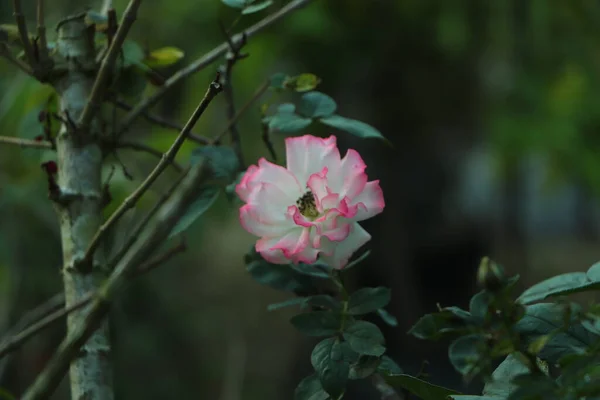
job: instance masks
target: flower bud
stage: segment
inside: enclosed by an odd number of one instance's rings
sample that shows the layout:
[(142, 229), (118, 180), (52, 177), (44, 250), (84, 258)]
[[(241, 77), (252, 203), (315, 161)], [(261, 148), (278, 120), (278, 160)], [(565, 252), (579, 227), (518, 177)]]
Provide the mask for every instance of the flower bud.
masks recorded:
[(491, 292), (497, 291), (503, 287), (506, 281), (503, 269), (498, 264), (491, 260), (487, 257), (483, 257), (480, 263), (477, 274), (477, 280), (479, 285), (483, 288)]

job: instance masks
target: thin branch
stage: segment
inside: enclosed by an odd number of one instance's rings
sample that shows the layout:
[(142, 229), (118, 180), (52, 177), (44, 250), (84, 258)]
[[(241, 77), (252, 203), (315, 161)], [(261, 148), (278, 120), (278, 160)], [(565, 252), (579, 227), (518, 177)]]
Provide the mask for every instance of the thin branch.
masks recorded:
[[(116, 148), (126, 148), (141, 152), (147, 153), (159, 158), (162, 158), (163, 154), (162, 152), (150, 146), (141, 143), (125, 141), (126, 142), (119, 142)], [(178, 163), (173, 160), (169, 164), (175, 169), (180, 173), (183, 169)]]
[[(229, 50), (229, 44), (225, 42), (210, 51), (203, 56), (177, 72), (172, 76), (152, 95), (141, 100), (125, 117), (119, 128), (118, 137), (130, 128), (136, 118), (153, 105), (173, 86), (189, 76), (200, 71), (224, 55)], [(292, 12), (309, 4), (313, 0), (294, 0), (249, 28), (243, 32), (247, 38), (249, 38)], [(233, 43), (237, 43), (242, 39), (243, 34), (238, 34), (232, 37)]]
[(22, 396), (21, 400), (28, 400), (47, 399), (57, 386), (68, 369), (70, 363), (79, 353), (82, 346), (100, 325), (108, 312), (113, 299), (121, 290), (132, 270), (141, 263), (166, 240), (172, 229), (189, 207), (197, 198), (199, 188), (210, 176), (210, 169), (203, 159), (199, 164), (194, 165), (172, 201), (164, 206), (159, 213), (158, 217), (149, 229), (144, 230), (143, 235), (127, 253), (117, 266), (104, 285), (100, 288), (90, 306), (89, 312), (84, 316), (82, 321), (74, 327), (58, 348), (55, 354), (44, 370)]
[(404, 397), (397, 393), (394, 388), (387, 383), (383, 377), (379, 374), (375, 373), (376, 374), (371, 375), (371, 382), (373, 386), (381, 395), (380, 400), (404, 400)]
[(137, 11), (142, 0), (130, 0), (116, 33), (114, 39), (111, 43), (107, 53), (103, 59), (91, 92), (85, 107), (81, 115), (79, 122), (80, 129), (86, 131), (93, 118), (96, 111), (102, 104), (107, 87), (107, 83), (123, 44), (128, 33), (136, 18)]
[(39, 39), (38, 50), (39, 57), (43, 65), (48, 59), (48, 50), (46, 32), (45, 19), (44, 0), (37, 0), (37, 34)]
[(10, 62), (17, 67), (27, 75), (34, 76), (32, 68), (28, 64), (21, 60), (13, 56), (8, 48), (5, 43), (0, 43), (0, 56), (4, 57)]
[(174, 193), (189, 172), (189, 166), (159, 199), (152, 208), (138, 225), (134, 231), (129, 237), (126, 242), (119, 251), (107, 264), (107, 270), (109, 271), (113, 270), (118, 263), (135, 243), (148, 224), (158, 211)]
[[(226, 100), (227, 108), (226, 106), (227, 117), (229, 121), (233, 121), (236, 115), (236, 111), (232, 81), (232, 74), (233, 68), (238, 61), (246, 56), (241, 54), (241, 50), (247, 42), (246, 34), (242, 34), (242, 39), (234, 44), (223, 24), (221, 26), (230, 50), (226, 53), (226, 64), (222, 67), (223, 73), (221, 82), (223, 85), (224, 96)], [(235, 122), (228, 124), (232, 146), (235, 152), (239, 162), (240, 168), (244, 170), (244, 164), (240, 136)]]
[[(83, 297), (76, 303), (67, 308), (64, 308), (64, 293), (58, 293), (38, 307), (27, 313), (9, 332), (1, 343), (0, 350), (0, 359), (12, 352), (21, 346), (28, 340), (52, 324), (58, 321), (70, 313), (79, 309), (90, 303), (94, 297), (93, 293), (89, 293)], [(182, 241), (179, 245), (173, 247), (163, 254), (148, 262), (142, 265), (130, 274), (129, 278), (135, 278), (153, 270), (164, 263), (177, 254), (186, 250), (186, 243)]]
[(21, 0), (12, 0), (13, 8), (13, 15), (15, 19), (18, 29), (19, 36), (23, 46), (25, 55), (31, 68), (35, 70), (37, 62), (35, 58), (33, 47), (30, 41), (25, 19), (21, 7)]
[(224, 130), (222, 131), (210, 141), (210, 144), (218, 144), (225, 135), (229, 132), (232, 125), (236, 124), (244, 113), (249, 109), (251, 105), (255, 102), (266, 92), (269, 87), (269, 80), (266, 80), (254, 93), (250, 99), (241, 107), (237, 113), (228, 123)]
[(51, 149), (52, 149), (52, 143), (47, 141), (38, 141), (26, 139), (11, 137), (0, 136), (0, 144), (7, 144), (16, 145), (25, 148)]
[(100, 13), (104, 15), (107, 14), (110, 9), (113, 8), (113, 4), (112, 0), (104, 0), (102, 3), (102, 5)]
[[(162, 117), (150, 114), (147, 112), (145, 112), (141, 115), (148, 121), (162, 127), (176, 130), (180, 131), (184, 128), (177, 124)], [(191, 132), (187, 138), (197, 143), (206, 145), (210, 143), (210, 140), (208, 138), (192, 133)], [(131, 111), (133, 107), (122, 101), (113, 99), (112, 102), (118, 107), (127, 111)]]
[(128, 197), (124, 201), (120, 206), (99, 229), (90, 244), (82, 261), (84, 265), (89, 264), (96, 249), (106, 233), (126, 212), (134, 206), (141, 197), (149, 188), (169, 164), (174, 160), (177, 153), (185, 141), (191, 130), (216, 95), (222, 91), (222, 86), (218, 83), (219, 75), (212, 81), (202, 100), (168, 151), (162, 157), (160, 161), (140, 186)]

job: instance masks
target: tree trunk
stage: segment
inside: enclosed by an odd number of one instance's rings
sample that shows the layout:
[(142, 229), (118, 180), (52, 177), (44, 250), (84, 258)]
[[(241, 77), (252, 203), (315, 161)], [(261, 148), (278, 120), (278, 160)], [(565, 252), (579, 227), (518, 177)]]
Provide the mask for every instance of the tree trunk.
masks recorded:
[[(58, 56), (69, 64), (69, 72), (55, 83), (60, 99), (61, 114), (65, 119), (56, 140), (58, 163), (58, 187), (54, 193), (59, 220), (62, 240), (64, 289), (67, 308), (77, 302), (86, 294), (97, 289), (101, 280), (106, 277), (102, 247), (96, 251), (92, 266), (84, 266), (81, 262), (91, 241), (102, 222), (102, 186), (101, 177), (103, 156), (99, 141), (101, 133), (98, 119), (92, 122), (88, 131), (77, 130), (73, 122), (79, 119), (93, 86), (96, 69), (93, 32), (86, 28), (83, 16), (67, 20), (59, 27)], [(112, 399), (112, 374), (110, 362), (110, 346), (108, 336), (108, 325), (106, 321), (81, 349), (81, 354), (71, 363), (70, 376), (71, 398), (75, 400)], [(67, 331), (71, 332), (81, 321), (86, 309), (68, 314)]]

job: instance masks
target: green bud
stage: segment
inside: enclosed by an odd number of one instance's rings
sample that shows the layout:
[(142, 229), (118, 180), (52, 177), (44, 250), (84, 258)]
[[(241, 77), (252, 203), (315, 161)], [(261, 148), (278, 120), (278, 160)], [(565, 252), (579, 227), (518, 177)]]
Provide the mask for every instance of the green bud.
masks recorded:
[(480, 263), (477, 274), (477, 280), (479, 285), (483, 288), (491, 292), (495, 292), (502, 288), (506, 284), (506, 279), (502, 267), (487, 257), (483, 257)]

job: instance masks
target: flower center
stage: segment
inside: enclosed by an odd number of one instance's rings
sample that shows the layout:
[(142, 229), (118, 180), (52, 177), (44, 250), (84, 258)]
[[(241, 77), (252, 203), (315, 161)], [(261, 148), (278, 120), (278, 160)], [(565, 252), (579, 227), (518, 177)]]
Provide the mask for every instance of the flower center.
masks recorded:
[(308, 218), (314, 219), (314, 218), (318, 217), (319, 213), (317, 209), (313, 193), (309, 190), (296, 201), (299, 210), (302, 215)]

